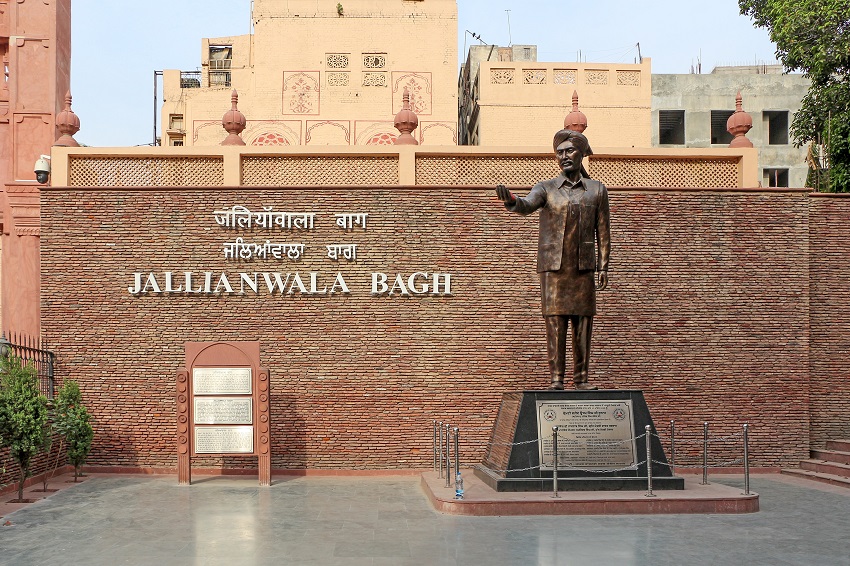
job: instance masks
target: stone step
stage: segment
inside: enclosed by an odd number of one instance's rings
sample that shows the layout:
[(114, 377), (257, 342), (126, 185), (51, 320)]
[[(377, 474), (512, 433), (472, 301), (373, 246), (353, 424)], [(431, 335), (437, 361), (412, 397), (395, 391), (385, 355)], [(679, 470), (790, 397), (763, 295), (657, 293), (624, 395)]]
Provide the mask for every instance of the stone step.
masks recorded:
[(823, 460), (845, 464), (850, 464), (850, 452), (834, 450), (817, 449), (811, 451), (811, 459), (818, 460)]
[(833, 462), (829, 461), (809, 459), (800, 462), (800, 466), (801, 470), (810, 471), (825, 474), (844, 477), (850, 480), (850, 465)]
[(826, 441), (826, 449), (839, 451), (850, 452), (850, 440), (844, 439), (839, 440), (830, 440)]
[(782, 469), (780, 473), (787, 475), (809, 479), (821, 482), (850, 488), (850, 478), (829, 474), (820, 473), (816, 472), (799, 469)]

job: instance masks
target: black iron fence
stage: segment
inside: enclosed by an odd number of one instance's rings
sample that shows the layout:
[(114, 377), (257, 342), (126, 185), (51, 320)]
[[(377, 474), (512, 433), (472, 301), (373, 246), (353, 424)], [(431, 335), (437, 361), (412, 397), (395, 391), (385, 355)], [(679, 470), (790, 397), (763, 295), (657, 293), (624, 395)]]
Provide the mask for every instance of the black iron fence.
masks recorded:
[(53, 399), (55, 391), (54, 373), (55, 359), (54, 353), (48, 350), (42, 341), (25, 335), (10, 333), (9, 338), (3, 333), (0, 339), (0, 355), (4, 356), (10, 354), (18, 357), (26, 364), (32, 364), (38, 375), (40, 390), (49, 399)]

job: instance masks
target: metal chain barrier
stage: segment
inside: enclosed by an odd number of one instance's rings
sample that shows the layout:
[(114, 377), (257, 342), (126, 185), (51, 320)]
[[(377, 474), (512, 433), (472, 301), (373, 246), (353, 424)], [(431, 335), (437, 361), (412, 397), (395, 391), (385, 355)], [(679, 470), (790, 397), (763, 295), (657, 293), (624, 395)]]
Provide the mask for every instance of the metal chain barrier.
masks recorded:
[[(744, 495), (750, 495), (749, 482), (749, 458), (748, 439), (749, 425), (744, 423), (742, 432), (714, 438), (709, 437), (709, 422), (703, 422), (703, 439), (688, 439), (676, 438), (675, 421), (670, 420), (670, 462), (656, 460), (652, 458), (651, 438), (654, 437), (662, 443), (662, 438), (647, 425), (643, 434), (627, 439), (597, 442), (593, 445), (600, 448), (608, 448), (635, 442), (644, 437), (646, 444), (646, 459), (633, 465), (620, 468), (604, 469), (590, 469), (562, 465), (555, 459), (553, 478), (553, 497), (559, 497), (557, 479), (559, 471), (583, 472), (594, 474), (608, 474), (626, 471), (633, 471), (650, 462), (647, 468), (647, 497), (654, 497), (652, 485), (652, 464), (662, 465), (672, 470), (674, 467), (686, 469), (703, 469), (702, 485), (708, 485), (708, 469), (733, 466), (743, 464), (745, 480)], [(433, 421), (433, 443), (434, 469), (439, 472), (439, 477), (443, 478), (443, 464), (446, 470), (445, 487), (450, 487), (452, 462), (450, 441), (454, 440), (454, 457), (456, 498), (463, 499), (463, 482), (460, 471), (459, 428), (442, 421)], [(713, 444), (734, 442), (743, 439), (743, 457), (708, 465), (708, 445)], [(676, 444), (703, 444), (703, 465), (675, 464)], [(558, 427), (553, 427), (553, 453), (556, 459), (559, 445), (582, 444), (581, 441), (566, 439), (558, 440)], [(495, 446), (517, 446), (540, 443), (541, 438), (515, 442), (488, 442), (482, 443), (491, 448)], [(542, 469), (541, 465), (516, 469), (490, 470), (497, 473), (522, 472)], [(468, 431), (478, 431), (493, 430), (492, 427), (471, 427), (463, 430)], [(467, 441), (467, 447), (476, 443)]]

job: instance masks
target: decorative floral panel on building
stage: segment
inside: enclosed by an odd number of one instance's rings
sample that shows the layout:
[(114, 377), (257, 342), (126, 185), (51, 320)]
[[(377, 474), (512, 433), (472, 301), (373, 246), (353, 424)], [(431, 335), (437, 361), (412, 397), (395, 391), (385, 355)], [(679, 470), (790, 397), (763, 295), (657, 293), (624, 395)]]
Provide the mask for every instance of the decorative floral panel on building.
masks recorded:
[(301, 144), (301, 136), (302, 122), (297, 120), (283, 121), (250, 121), (249, 119), (246, 129), (241, 135), (246, 144), (252, 146), (296, 146)]
[(456, 123), (450, 122), (430, 122), (424, 121), (420, 123), (418, 130), (418, 139), (421, 145), (457, 145), (458, 141), (457, 134), (457, 127)]
[(229, 135), (224, 131), (220, 120), (197, 120), (193, 121), (193, 145), (204, 146), (218, 145)]
[(392, 121), (355, 121), (355, 135), (356, 145), (393, 145), (395, 140), (399, 135)]
[(403, 95), (406, 88), (409, 93), (411, 108), (418, 116), (429, 115), (432, 113), (432, 73), (428, 72), (421, 73), (409, 72), (392, 72), (393, 90), (393, 103), (392, 114), (395, 115), (402, 109), (403, 103)]
[[(281, 145), (296, 146), (301, 144), (302, 130), (302, 122), (297, 120), (247, 120), (246, 129), (240, 134), (246, 145), (257, 146)], [(210, 146), (219, 145), (228, 134), (222, 129), (221, 120), (194, 120), (193, 125), (193, 145), (200, 146)]]
[(351, 145), (350, 126), (350, 121), (307, 121), (306, 128), (305, 145)]
[(319, 71), (283, 71), (283, 95), (282, 114), (315, 115), (320, 114), (320, 100)]

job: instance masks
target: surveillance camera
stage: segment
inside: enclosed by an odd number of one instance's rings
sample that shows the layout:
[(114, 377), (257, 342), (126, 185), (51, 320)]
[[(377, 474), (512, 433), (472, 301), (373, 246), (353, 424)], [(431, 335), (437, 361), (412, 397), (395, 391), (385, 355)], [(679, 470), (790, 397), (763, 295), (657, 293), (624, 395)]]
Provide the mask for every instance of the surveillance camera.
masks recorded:
[(35, 162), (34, 171), (36, 175), (37, 182), (41, 184), (45, 184), (48, 182), (51, 170), (50, 165), (50, 156), (46, 155), (41, 155), (39, 159)]

